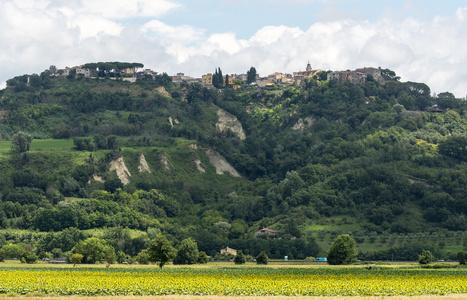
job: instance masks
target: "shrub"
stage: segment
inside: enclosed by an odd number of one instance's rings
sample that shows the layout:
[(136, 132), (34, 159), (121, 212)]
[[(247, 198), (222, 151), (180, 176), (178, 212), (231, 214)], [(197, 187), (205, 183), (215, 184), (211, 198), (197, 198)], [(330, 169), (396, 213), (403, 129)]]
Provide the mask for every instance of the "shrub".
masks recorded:
[(456, 257), (458, 261), (461, 265), (465, 265), (467, 260), (467, 252), (465, 251), (459, 251), (456, 256)]
[(209, 259), (206, 253), (207, 252), (201, 251), (200, 250), (198, 257), (198, 263), (201, 264), (207, 264)]
[(26, 252), (25, 252), (21, 258), (21, 262), (24, 262), (30, 264), (36, 263), (38, 259), (37, 255), (33, 252), (28, 252), (30, 251)]
[(242, 251), (238, 251), (237, 254), (234, 259), (235, 264), (241, 265), (239, 264), (245, 264), (246, 262), (246, 258), (244, 254), (243, 255)]
[(430, 251), (428, 250), (423, 250), (423, 251), (420, 255), (418, 259), (419, 264), (428, 264), (434, 261), (434, 257)]
[(82, 254), (76, 253), (72, 255), (70, 260), (73, 264), (73, 267), (77, 266), (75, 265), (77, 264), (81, 264), (81, 262), (84, 256)]
[(146, 250), (142, 250), (136, 257), (136, 261), (137, 260), (139, 264), (149, 264), (150, 258), (150, 256)]
[(193, 239), (189, 238), (187, 238), (182, 241), (173, 262), (175, 264), (194, 264), (198, 261), (199, 253), (198, 248), (196, 243)]
[(119, 264), (123, 264), (121, 263), (125, 262), (126, 258), (126, 256), (124, 252), (122, 251), (118, 251), (116, 255), (117, 256), (116, 259)]
[(269, 259), (267, 255), (263, 250), (256, 258), (257, 265), (258, 264), (262, 264), (267, 265), (269, 261)]
[(328, 260), (329, 264), (334, 265), (349, 264), (353, 263), (357, 261), (357, 257), (356, 244), (355, 240), (348, 235), (343, 234), (337, 237), (333, 242), (330, 247), (328, 255)]

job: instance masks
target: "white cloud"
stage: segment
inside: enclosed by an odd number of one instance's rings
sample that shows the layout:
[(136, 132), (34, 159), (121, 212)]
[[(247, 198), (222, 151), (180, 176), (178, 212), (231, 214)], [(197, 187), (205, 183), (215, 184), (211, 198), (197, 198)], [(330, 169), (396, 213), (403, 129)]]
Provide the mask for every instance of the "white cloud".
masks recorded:
[(152, 20), (142, 26), (141, 31), (149, 36), (155, 37), (161, 39), (168, 41), (182, 41), (187, 44), (193, 42), (197, 41), (203, 38), (204, 31), (201, 29), (197, 29), (190, 26), (179, 26), (175, 27), (167, 25), (159, 20)]
[[(304, 69), (308, 60), (314, 68), (337, 70), (368, 66), (385, 67), (395, 70), (403, 80), (425, 82), (436, 92), (450, 91), (463, 98), (467, 92), (467, 52), (462, 50), (467, 48), (467, 8), (459, 8), (454, 15), (437, 17), (432, 20), (419, 20), (411, 18), (401, 21), (388, 18), (373, 22), (367, 21), (340, 20), (314, 23), (306, 30), (285, 26), (264, 26), (248, 39), (239, 39), (234, 32), (223, 32), (207, 35), (206, 30), (187, 25), (171, 26), (156, 18), (179, 5), (169, 0), (120, 0), (108, 1), (74, 0), (2, 0), (0, 6), (0, 83), (16, 75), (40, 72), (52, 64), (62, 67), (97, 61), (138, 61), (159, 72), (175, 73), (179, 71), (196, 77), (220, 67), (224, 73), (244, 73), (253, 65), (262, 76), (275, 72), (292, 72)], [(142, 26), (130, 18), (143, 18)]]
[(71, 28), (75, 28), (79, 29), (79, 36), (80, 40), (96, 37), (103, 36), (119, 36), (124, 28), (123, 26), (111, 20), (96, 16), (92, 15), (79, 15), (69, 21), (68, 26)]
[[(46, 9), (62, 11), (71, 9), (76, 14), (90, 14), (100, 16), (107, 19), (116, 20), (138, 18), (159, 17), (165, 14), (171, 10), (180, 7), (180, 5), (169, 0), (47, 0), (40, 0), (40, 2), (47, 2)], [(34, 0), (26, 0), (28, 2)], [(44, 7), (44, 3), (40, 5)], [(19, 1), (23, 0), (14, 0)]]
[(163, 15), (172, 9), (179, 7), (179, 4), (164, 0), (82, 0), (82, 5), (85, 11), (98, 14), (110, 19), (124, 19), (142, 17), (157, 17)]
[(203, 47), (206, 52), (212, 52), (217, 50), (220, 51), (224, 51), (230, 55), (232, 55), (244, 49), (248, 46), (248, 42), (245, 40), (237, 40), (234, 33), (225, 33), (221, 34), (214, 34), (210, 36), (207, 42)]
[(285, 26), (266, 26), (256, 32), (254, 36), (249, 39), (252, 44), (257, 44), (261, 46), (267, 46), (276, 43), (280, 41), (284, 41), (292, 39), (297, 39), (304, 32), (298, 28), (292, 28)]

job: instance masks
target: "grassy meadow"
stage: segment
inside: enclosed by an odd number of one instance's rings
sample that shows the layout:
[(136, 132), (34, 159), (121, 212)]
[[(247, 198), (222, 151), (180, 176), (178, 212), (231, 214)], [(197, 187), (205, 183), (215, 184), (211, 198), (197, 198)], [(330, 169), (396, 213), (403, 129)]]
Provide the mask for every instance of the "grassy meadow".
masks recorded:
[[(31, 143), (30, 147), (30, 151), (49, 150), (63, 150), (70, 149), (74, 148), (73, 139), (34, 139)], [(8, 153), (11, 149), (11, 141), (0, 141), (0, 153)]]
[(112, 265), (108, 268), (103, 265), (56, 265), (46, 264), (24, 265), (14, 262), (0, 263), (0, 296), (15, 296), (41, 297), (50, 296), (61, 297), (68, 296), (96, 296), (131, 297), (131, 299), (144, 299), (149, 296), (162, 297), (153, 299), (199, 299), (219, 299), (231, 297), (250, 299), (303, 299), (310, 296), (342, 299), (346, 297), (367, 297), (362, 299), (404, 299), (409, 296), (413, 299), (444, 299), (464, 299), (467, 292), (467, 269), (459, 268), (437, 269), (422, 269), (417, 265), (413, 264), (374, 266), (370, 269), (362, 265), (348, 266), (306, 265), (291, 266), (272, 264), (265, 266), (250, 264), (237, 266), (232, 263), (213, 263), (195, 266), (177, 266), (169, 265), (161, 269), (154, 265)]

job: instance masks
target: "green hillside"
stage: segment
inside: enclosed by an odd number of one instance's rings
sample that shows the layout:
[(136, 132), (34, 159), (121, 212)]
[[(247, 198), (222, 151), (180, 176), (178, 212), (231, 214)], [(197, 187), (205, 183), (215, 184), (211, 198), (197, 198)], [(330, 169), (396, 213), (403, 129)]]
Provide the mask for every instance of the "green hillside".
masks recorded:
[[(86, 235), (93, 230), (103, 230), (110, 241), (115, 231), (138, 232), (127, 237), (131, 254), (135, 255), (147, 246), (148, 240), (160, 231), (176, 244), (190, 236), (197, 241), (199, 249), (213, 255), (223, 247), (229, 246), (254, 255), (265, 249), (272, 258), (288, 257), (298, 259), (325, 253), (333, 238), (342, 233), (350, 233), (358, 242), (361, 257), (367, 259), (387, 259), (389, 251), (422, 245), (446, 259), (467, 246), (467, 197), (466, 182), (467, 136), (466, 102), (448, 92), (433, 96), (429, 87), (422, 83), (388, 81), (383, 86), (369, 76), (364, 86), (310, 78), (301, 85), (286, 85), (261, 88), (247, 84), (239, 88), (206, 89), (197, 83), (173, 83), (166, 74), (138, 79), (135, 84), (122, 80), (51, 76), (47, 71), (39, 75), (19, 76), (8, 81), (8, 87), (0, 92), (0, 224), (4, 231), (4, 242), (13, 240), (32, 244), (37, 250), (50, 251), (54, 248), (72, 249), (67, 245), (44, 246), (43, 239), (67, 234), (71, 229)], [(27, 151), (17, 150), (20, 134), (33, 137)], [(265, 227), (278, 231), (275, 237), (254, 237), (254, 232)]]

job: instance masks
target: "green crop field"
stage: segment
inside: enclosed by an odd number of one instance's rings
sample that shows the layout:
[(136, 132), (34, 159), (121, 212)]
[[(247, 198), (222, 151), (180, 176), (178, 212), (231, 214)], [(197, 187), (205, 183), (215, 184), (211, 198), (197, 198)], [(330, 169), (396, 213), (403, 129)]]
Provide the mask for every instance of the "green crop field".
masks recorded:
[(9, 141), (0, 141), (0, 153), (5, 153), (9, 151), (10, 151), (11, 147), (11, 142)]
[[(74, 146), (72, 139), (36, 139), (31, 142), (30, 151), (51, 150), (59, 150), (72, 149)], [(5, 153), (11, 151), (11, 141), (0, 141), (0, 153)]]
[(27, 295), (33, 293), (47, 295), (80, 295), (84, 296), (99, 295), (125, 296), (190, 295), (260, 296), (386, 296), (443, 295), (467, 293), (467, 269), (453, 268), (438, 270), (426, 270), (413, 265), (394, 267), (374, 267), (370, 270), (363, 266), (343, 267), (310, 267), (306, 266), (290, 267), (269, 266), (261, 267), (251, 265), (245, 266), (219, 266), (212, 264), (205, 266), (175, 267), (171, 266), (166, 268), (133, 266), (125, 267), (113, 266), (106, 268), (101, 265), (73, 267), (69, 265), (62, 266), (36, 265), (32, 267), (18, 267), (13, 264), (4, 264), (0, 268), (0, 294)]
[(51, 150), (60, 149), (58, 150), (67, 149), (71, 149), (74, 147), (73, 140), (71, 139), (40, 139), (42, 140), (36, 139), (38, 140), (33, 140), (30, 147), (31, 151), (36, 150)]

